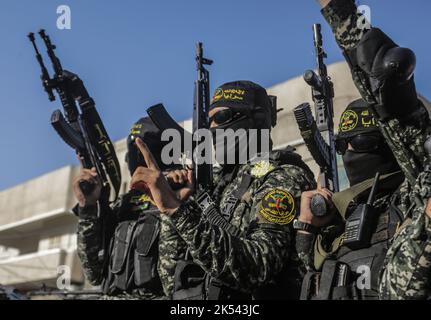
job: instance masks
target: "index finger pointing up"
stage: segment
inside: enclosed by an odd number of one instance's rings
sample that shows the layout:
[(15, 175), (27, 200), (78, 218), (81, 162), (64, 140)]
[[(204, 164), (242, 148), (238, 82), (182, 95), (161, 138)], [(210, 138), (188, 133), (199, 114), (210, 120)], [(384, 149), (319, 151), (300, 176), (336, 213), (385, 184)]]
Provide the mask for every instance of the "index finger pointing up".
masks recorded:
[(157, 163), (152, 154), (145, 143), (139, 138), (136, 139), (136, 144), (138, 148), (143, 156), (147, 166), (150, 169), (152, 169), (160, 171), (159, 167)]

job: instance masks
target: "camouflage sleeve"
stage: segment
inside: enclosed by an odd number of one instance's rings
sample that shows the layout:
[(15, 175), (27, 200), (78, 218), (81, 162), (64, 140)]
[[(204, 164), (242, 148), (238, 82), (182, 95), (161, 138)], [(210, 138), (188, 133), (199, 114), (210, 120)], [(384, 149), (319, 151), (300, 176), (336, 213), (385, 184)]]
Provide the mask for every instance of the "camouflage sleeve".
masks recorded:
[[(381, 299), (426, 299), (431, 297), (431, 221), (425, 214), (425, 203), (431, 196), (431, 172), (428, 171), (421, 174), (415, 187), (413, 192), (417, 205), (413, 211), (412, 218), (412, 223), (403, 228), (388, 251), (385, 263), (387, 267), (382, 270), (380, 288)], [(420, 197), (422, 200), (418, 201)]]
[[(204, 219), (200, 219), (201, 213), (194, 209), (192, 203), (185, 203), (180, 208), (171, 218), (182, 237), (187, 243), (193, 258), (207, 272), (230, 287), (249, 292), (264, 284), (270, 283), (282, 269), (289, 256), (292, 242), (292, 231), (289, 225), (293, 220), (298, 210), (301, 192), (312, 184), (301, 169), (291, 166), (282, 170), (277, 170), (269, 174), (263, 183), (252, 195), (251, 218), (257, 218), (251, 225), (246, 235), (237, 238), (224, 230), (209, 223)], [(274, 208), (281, 208), (277, 214)]]
[[(364, 36), (371, 27), (365, 16), (359, 12), (353, 0), (332, 0), (328, 5), (321, 10), (323, 16), (330, 26), (337, 42), (340, 48), (345, 52), (352, 50), (358, 46)], [(351, 70), (354, 83), (364, 100), (370, 103), (373, 101), (374, 97), (370, 91), (366, 84), (368, 81), (367, 74), (355, 67), (355, 71)], [(352, 70), (351, 61), (349, 65)], [(348, 60), (347, 55), (346, 58)]]
[(326, 258), (334, 254), (338, 249), (340, 245), (344, 231), (344, 224), (339, 221), (334, 221), (333, 224), (320, 228), (319, 233), (315, 235), (298, 233), (296, 237), (296, 248), (299, 256), (307, 271), (320, 271)]
[(415, 125), (402, 124), (399, 119), (392, 119), (387, 121), (378, 121), (378, 125), (403, 172), (411, 185), (413, 185), (416, 178), (425, 166), (428, 159), (424, 146), (431, 131), (431, 126), (422, 127), (418, 127)]
[(323, 8), (321, 12), (325, 19), (329, 24), (336, 38), (336, 40), (341, 49), (346, 50), (354, 48), (360, 41), (368, 28), (363, 27), (367, 25), (364, 14), (359, 13), (354, 1), (352, 0), (332, 0), (327, 6)]
[(187, 245), (182, 238), (181, 238), (171, 220), (166, 215), (161, 215), (161, 228), (159, 242), (159, 256), (158, 271), (163, 287), (165, 295), (170, 297), (173, 292), (174, 286), (174, 279), (176, 266), (178, 261), (185, 259), (187, 249)]
[(316, 240), (316, 236), (310, 233), (299, 233), (299, 231), (296, 235), (296, 248), (298, 256), (305, 267), (307, 271), (315, 271), (314, 262), (314, 245)]
[(99, 253), (104, 247), (104, 239), (109, 236), (106, 232), (107, 231), (104, 227), (107, 220), (102, 220), (99, 216), (108, 219), (112, 216), (111, 212), (104, 212), (100, 216), (98, 213), (98, 209), (95, 205), (94, 207), (82, 208), (78, 208), (79, 220), (77, 230), (78, 254), (81, 261), (84, 272), (89, 282), (95, 286), (100, 285), (103, 279), (103, 270), (104, 262), (99, 257)]

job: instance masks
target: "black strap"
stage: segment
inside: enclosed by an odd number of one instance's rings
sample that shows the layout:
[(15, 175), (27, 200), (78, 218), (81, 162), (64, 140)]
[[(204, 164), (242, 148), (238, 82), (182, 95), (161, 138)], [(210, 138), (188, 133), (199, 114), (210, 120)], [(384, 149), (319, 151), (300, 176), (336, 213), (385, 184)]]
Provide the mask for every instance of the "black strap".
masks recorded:
[(208, 279), (207, 290), (207, 300), (213, 301), (217, 301), (221, 299), (222, 292), (223, 286), (220, 282), (213, 278), (209, 276), (206, 278)]
[(323, 266), (320, 282), (320, 289), (318, 294), (316, 298), (318, 300), (328, 300), (331, 298), (332, 290), (335, 279), (336, 272), (338, 263), (336, 260), (326, 260)]
[(219, 227), (235, 236), (240, 236), (241, 232), (238, 228), (231, 224), (220, 214), (216, 205), (208, 193), (202, 193), (196, 201), (201, 209), (204, 217), (213, 225)]
[(221, 212), (226, 221), (230, 222), (232, 218), (232, 216), (236, 208), (240, 202), (242, 198), (249, 188), (254, 179), (254, 177), (248, 174), (244, 174), (242, 178), (241, 182), (238, 188), (231, 193), (231, 194), (227, 196), (227, 198), (225, 202), (225, 207), (221, 208)]
[(316, 283), (320, 281), (319, 276), (320, 278), (320, 273), (318, 272), (313, 272), (309, 271), (304, 276), (301, 289), (300, 300), (308, 300), (314, 296), (315, 296), (315, 292), (312, 292), (312, 289), (315, 288)]
[(232, 218), (233, 213), (244, 194), (246, 193), (254, 179), (251, 175), (245, 174), (242, 178), (241, 182), (239, 186), (232, 194), (228, 196), (227, 200), (227, 204), (223, 209), (222, 207), (221, 214), (217, 208), (217, 204), (213, 201), (211, 196), (207, 193), (203, 193), (197, 198), (197, 202), (201, 209), (203, 214), (207, 219), (211, 223), (230, 233), (235, 236), (240, 236), (241, 232), (237, 227), (229, 223)]

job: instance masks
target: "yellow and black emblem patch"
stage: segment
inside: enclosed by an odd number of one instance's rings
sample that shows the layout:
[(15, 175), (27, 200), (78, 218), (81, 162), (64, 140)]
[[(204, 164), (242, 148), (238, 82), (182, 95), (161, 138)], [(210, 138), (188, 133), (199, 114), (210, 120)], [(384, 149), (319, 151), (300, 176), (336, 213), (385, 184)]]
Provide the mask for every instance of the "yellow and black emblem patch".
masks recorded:
[(374, 117), (372, 116), (368, 110), (364, 110), (366, 111), (361, 112), (361, 119), (362, 125), (364, 128), (375, 127), (376, 125)]
[(153, 203), (153, 201), (150, 196), (149, 196), (146, 194), (142, 194), (139, 199), (139, 200), (141, 203), (148, 202)]
[(219, 88), (215, 91), (213, 98), (212, 103), (214, 103), (218, 101), (223, 98), (223, 90)]
[(260, 214), (269, 222), (283, 225), (287, 225), (293, 221), (295, 217), (295, 204), (294, 197), (287, 191), (278, 189), (274, 189), (267, 193), (262, 199), (261, 204)]
[(246, 91), (245, 90), (232, 88), (233, 89), (224, 89), (218, 88), (215, 92), (211, 103), (215, 103), (223, 99), (224, 100), (228, 102), (237, 101), (243, 101), (245, 97), (246, 93)]
[(342, 115), (340, 125), (340, 131), (343, 132), (348, 132), (354, 129), (355, 129), (358, 124), (358, 120), (359, 118), (356, 112), (351, 110), (346, 110)]
[(136, 124), (131, 128), (130, 135), (140, 135), (142, 130), (143, 126), (142, 124)]

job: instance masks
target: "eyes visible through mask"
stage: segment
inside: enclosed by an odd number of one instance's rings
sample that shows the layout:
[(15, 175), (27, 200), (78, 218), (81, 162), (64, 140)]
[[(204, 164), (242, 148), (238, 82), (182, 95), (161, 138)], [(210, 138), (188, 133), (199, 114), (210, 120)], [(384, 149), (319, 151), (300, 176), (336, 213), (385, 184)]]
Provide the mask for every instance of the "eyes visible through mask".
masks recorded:
[(233, 110), (229, 108), (230, 109), (224, 109), (217, 112), (211, 117), (209, 118), (209, 122), (210, 124), (215, 123), (213, 124), (221, 125), (226, 124), (235, 120), (238, 119), (244, 115), (237, 111)]
[(348, 149), (349, 143), (353, 149), (350, 151), (361, 153), (366, 153), (374, 151), (378, 149), (383, 143), (383, 137), (379, 135), (373, 134), (360, 134), (350, 138), (345, 138), (337, 137), (335, 143), (336, 149), (338, 154), (344, 155)]

